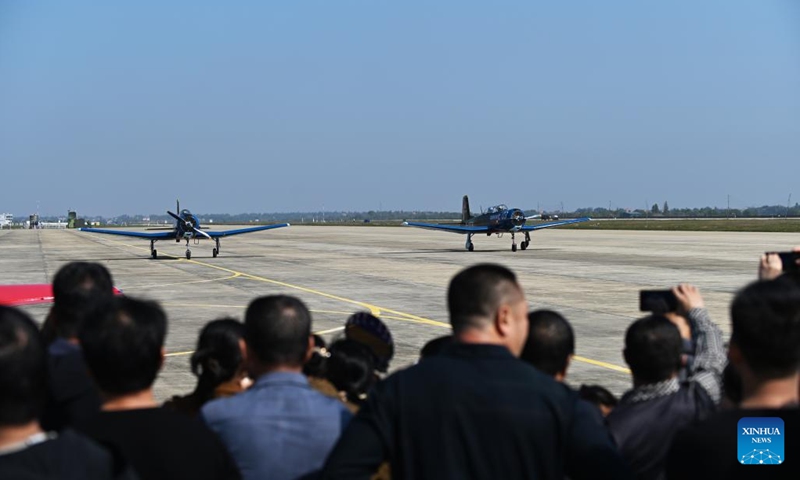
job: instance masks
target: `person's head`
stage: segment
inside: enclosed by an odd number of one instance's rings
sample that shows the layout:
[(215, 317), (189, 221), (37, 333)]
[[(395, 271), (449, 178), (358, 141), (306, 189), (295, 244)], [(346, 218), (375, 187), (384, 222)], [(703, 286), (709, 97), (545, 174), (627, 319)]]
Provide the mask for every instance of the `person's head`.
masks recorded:
[(332, 383), (337, 390), (345, 395), (347, 400), (355, 404), (361, 404), (366, 398), (367, 393), (376, 381), (374, 357), (367, 347), (359, 342), (347, 339), (341, 339), (333, 343), (330, 348), (330, 357), (327, 362), (326, 378)]
[(11, 307), (0, 306), (0, 428), (27, 424), (38, 419), (43, 411), (47, 391), (45, 349), (37, 327), (31, 319), (21, 311)]
[(678, 328), (671, 322), (662, 316), (653, 315), (635, 321), (626, 331), (624, 357), (631, 370), (635, 384), (640, 385), (658, 383), (669, 379), (677, 375), (681, 366), (682, 342)]
[(732, 333), (729, 349), (729, 358), (742, 376), (751, 376), (761, 381), (796, 376), (800, 365), (800, 286), (792, 279), (786, 276), (781, 276), (773, 280), (756, 282), (747, 286), (736, 295), (731, 305)]
[(480, 339), (476, 343), (492, 343), (504, 345), (516, 356), (520, 354), (528, 333), (527, 306), (524, 294), (513, 272), (503, 266), (492, 264), (479, 264), (460, 271), (451, 281), (448, 290), (448, 306), (451, 324), (456, 338), (462, 342), (468, 337)]
[(113, 295), (113, 281), (109, 272), (102, 264), (85, 262), (71, 262), (59, 269), (53, 280), (53, 291), (54, 301), (51, 313), (53, 326), (56, 336), (64, 338), (76, 338), (84, 320), (96, 308), (109, 300)]
[(297, 298), (285, 295), (274, 295), (257, 298), (250, 303), (245, 314), (245, 342), (247, 346), (247, 361), (252, 373), (256, 375), (272, 369), (296, 369), (300, 371), (303, 365), (311, 355), (314, 345), (311, 329), (311, 314), (305, 305)]
[(374, 361), (377, 371), (384, 373), (388, 370), (389, 364), (394, 354), (394, 345), (392, 335), (388, 328), (380, 319), (368, 312), (357, 312), (349, 317), (346, 322), (345, 329), (345, 338), (358, 342), (367, 347), (374, 357)]
[(244, 348), (244, 324), (232, 318), (224, 318), (211, 321), (204, 326), (200, 333), (196, 349), (191, 358), (191, 368), (194, 375), (198, 377), (198, 387), (206, 393), (210, 395), (217, 386), (232, 379), (243, 372)]
[(430, 357), (438, 355), (446, 346), (453, 343), (453, 335), (445, 335), (433, 339), (429, 341), (424, 345), (420, 351), (420, 361)]
[(597, 406), (604, 417), (608, 415), (618, 403), (618, 399), (609, 391), (603, 387), (598, 385), (581, 385), (578, 392), (580, 397), (584, 400)]
[(314, 346), (313, 351), (310, 357), (303, 366), (303, 374), (310, 377), (323, 378), (325, 377), (327, 359), (329, 358), (330, 354), (325, 341), (320, 335), (314, 334), (313, 337)]
[(572, 328), (567, 320), (558, 313), (550, 310), (538, 310), (528, 314), (529, 326), (529, 331), (526, 343), (520, 358), (543, 372), (559, 381), (563, 381), (566, 375), (567, 369), (575, 350), (575, 340)]
[(143, 391), (151, 388), (163, 363), (164, 355), (163, 347), (167, 331), (167, 318), (160, 306), (154, 302), (141, 300), (129, 297), (116, 297), (86, 319), (79, 333), (79, 338), (85, 360), (91, 375), (105, 397), (118, 397)]

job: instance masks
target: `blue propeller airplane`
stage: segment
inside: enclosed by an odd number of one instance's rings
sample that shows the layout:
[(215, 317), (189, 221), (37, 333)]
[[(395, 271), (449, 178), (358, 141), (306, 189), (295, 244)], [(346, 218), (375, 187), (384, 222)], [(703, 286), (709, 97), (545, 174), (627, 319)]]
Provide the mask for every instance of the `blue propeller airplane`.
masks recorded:
[(510, 233), (512, 241), (511, 249), (516, 253), (517, 245), (514, 235), (519, 232), (524, 233), (525, 239), (519, 246), (525, 251), (530, 244), (530, 231), (589, 221), (592, 219), (585, 217), (561, 221), (525, 225), (527, 220), (541, 217), (540, 215), (526, 216), (522, 210), (517, 208), (509, 208), (505, 205), (497, 205), (488, 209), (480, 215), (473, 217), (470, 212), (468, 196), (464, 195), (462, 202), (462, 220), (460, 224), (449, 225), (445, 224), (434, 224), (415, 222), (404, 222), (403, 224), (408, 226), (468, 235), (465, 247), (468, 251), (474, 251), (474, 246), (472, 239), (473, 235), (485, 233), (488, 237), (495, 233), (500, 237), (505, 233)]
[(157, 251), (154, 244), (159, 240), (169, 240), (173, 239), (177, 242), (186, 240), (186, 250), (185, 255), (187, 259), (191, 259), (191, 251), (189, 247), (190, 240), (194, 240), (197, 245), (201, 239), (214, 240), (216, 245), (212, 252), (213, 257), (217, 257), (220, 252), (220, 238), (224, 237), (280, 228), (291, 226), (286, 223), (230, 230), (205, 232), (201, 228), (199, 219), (187, 209), (181, 210), (178, 201), (177, 208), (179, 215), (169, 211), (166, 212), (177, 221), (175, 226), (167, 229), (168, 231), (157, 233), (135, 232), (111, 229), (83, 228), (78, 229), (85, 232), (133, 237), (149, 239), (152, 259), (157, 259)]

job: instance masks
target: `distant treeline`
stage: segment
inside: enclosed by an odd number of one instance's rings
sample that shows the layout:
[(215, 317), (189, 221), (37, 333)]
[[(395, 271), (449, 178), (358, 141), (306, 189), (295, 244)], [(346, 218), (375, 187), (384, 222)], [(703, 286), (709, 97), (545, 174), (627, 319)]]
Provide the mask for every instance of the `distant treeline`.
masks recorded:
[(564, 216), (588, 216), (594, 218), (644, 218), (648, 217), (669, 218), (750, 218), (761, 217), (766, 218), (787, 217), (800, 217), (800, 203), (790, 207), (773, 205), (772, 206), (750, 207), (743, 209), (710, 207), (696, 208), (679, 208), (671, 209), (666, 201), (662, 206), (655, 204), (648, 210), (641, 209), (633, 210), (598, 208), (581, 208)]
[[(362, 223), (413, 220), (432, 220), (455, 221), (460, 220), (461, 212), (431, 211), (369, 211), (361, 212), (330, 211), (275, 213), (243, 213), (239, 214), (217, 213), (213, 214), (203, 213), (197, 215), (202, 223), (236, 224), (284, 222), (309, 224), (316, 223)], [(556, 214), (561, 218), (581, 217), (586, 216), (597, 218), (724, 218), (761, 217), (800, 217), (800, 204), (796, 203), (790, 207), (777, 205), (731, 209), (713, 207), (693, 208), (670, 208), (666, 201), (662, 204), (653, 204), (651, 208), (634, 210), (587, 207), (568, 212), (525, 210), (526, 215), (532, 215), (537, 213)], [(111, 218), (95, 217), (85, 218), (90, 221), (98, 221), (104, 224), (129, 225), (154, 224), (171, 224), (175, 221), (166, 214), (152, 214), (150, 215), (124, 215)], [(43, 216), (42, 221), (52, 221)]]

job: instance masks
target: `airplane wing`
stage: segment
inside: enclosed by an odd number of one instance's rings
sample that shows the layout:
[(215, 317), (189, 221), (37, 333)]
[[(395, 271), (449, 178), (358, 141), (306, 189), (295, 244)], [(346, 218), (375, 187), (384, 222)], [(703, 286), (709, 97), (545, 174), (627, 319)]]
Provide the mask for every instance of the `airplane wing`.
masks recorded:
[[(54, 298), (52, 290), (52, 284), (24, 284), (22, 285), (0, 285), (0, 305), (11, 306), (33, 305), (53, 302)], [(123, 292), (114, 286), (114, 294), (119, 295)]]
[(583, 217), (581, 218), (573, 219), (561, 221), (553, 222), (542, 223), (531, 225), (526, 225), (521, 228), (522, 231), (533, 231), (541, 229), (556, 227), (564, 225), (580, 223), (589, 221), (592, 219), (588, 217)]
[(80, 228), (79, 231), (94, 233), (113, 235), (125, 236), (157, 240), (164, 239), (171, 239), (175, 238), (174, 229), (168, 232), (150, 233), (130, 231), (111, 229), (83, 228)]
[(254, 227), (222, 231), (214, 231), (202, 232), (213, 238), (217, 238), (248, 233), (273, 229), (287, 227), (291, 226), (287, 222), (282, 224), (278, 224)]
[(427, 229), (444, 231), (461, 234), (476, 233), (484, 233), (490, 230), (485, 226), (473, 226), (455, 225), (433, 224), (414, 222), (404, 222), (403, 225)]

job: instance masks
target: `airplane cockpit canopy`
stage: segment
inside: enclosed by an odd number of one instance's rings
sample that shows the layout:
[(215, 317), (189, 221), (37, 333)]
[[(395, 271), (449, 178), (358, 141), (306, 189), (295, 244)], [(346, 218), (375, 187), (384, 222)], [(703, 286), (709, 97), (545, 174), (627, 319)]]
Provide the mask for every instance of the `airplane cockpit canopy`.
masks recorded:
[(496, 213), (504, 211), (508, 209), (506, 205), (504, 204), (494, 206), (490, 207), (487, 209), (487, 213)]
[(183, 209), (181, 212), (181, 216), (187, 216), (191, 217), (192, 216), (191, 212), (187, 209)]

